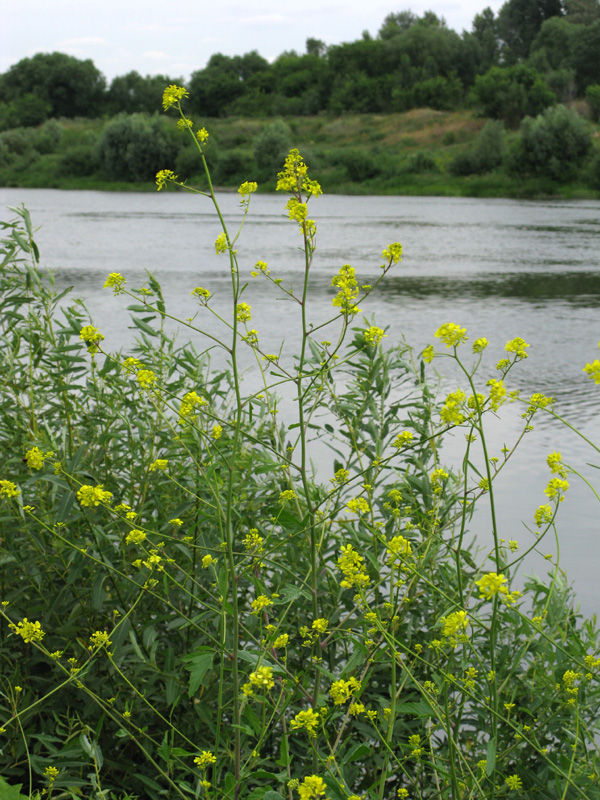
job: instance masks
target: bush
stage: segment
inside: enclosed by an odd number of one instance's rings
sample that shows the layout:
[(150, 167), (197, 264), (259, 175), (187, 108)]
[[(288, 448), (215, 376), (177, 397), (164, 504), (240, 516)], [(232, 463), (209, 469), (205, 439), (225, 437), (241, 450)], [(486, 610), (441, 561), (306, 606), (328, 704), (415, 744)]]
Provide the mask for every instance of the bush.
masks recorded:
[(505, 121), (510, 127), (515, 127), (524, 116), (538, 114), (556, 102), (556, 96), (546, 85), (542, 75), (534, 69), (523, 64), (510, 67), (493, 67), (485, 74), (476, 78), (473, 90), (473, 97), (480, 106), (484, 116)]
[(371, 153), (361, 149), (352, 149), (342, 153), (340, 159), (340, 163), (345, 167), (349, 180), (353, 182), (360, 183), (381, 174), (381, 170), (378, 163)]
[(495, 120), (489, 120), (476, 139), (472, 149), (458, 154), (449, 165), (450, 172), (455, 175), (483, 174), (501, 166), (506, 148), (504, 126), (502, 122)]
[(42, 155), (50, 154), (56, 152), (63, 135), (63, 128), (56, 120), (52, 119), (46, 122), (36, 133), (34, 141), (34, 147)]
[(574, 112), (561, 105), (546, 110), (534, 119), (526, 118), (520, 126), (520, 138), (512, 162), (511, 169), (515, 172), (549, 177), (556, 181), (563, 182), (573, 179), (591, 147), (591, 136), (585, 121)]
[(292, 134), (288, 125), (282, 120), (275, 120), (265, 126), (262, 130), (253, 140), (253, 148), (255, 161), (258, 168), (264, 176), (272, 177), (281, 167), (290, 147)]
[(597, 152), (590, 161), (588, 168), (587, 168), (585, 177), (587, 185), (594, 189), (600, 191), (600, 152)]
[(72, 148), (63, 153), (60, 160), (60, 172), (66, 176), (79, 177), (86, 177), (92, 175), (97, 170), (99, 165), (97, 156), (94, 148), (83, 145)]
[(152, 180), (158, 171), (156, 165), (172, 166), (178, 148), (165, 132), (159, 118), (149, 118), (140, 114), (119, 115), (106, 125), (98, 142), (96, 154), (103, 177), (110, 180), (137, 182)]

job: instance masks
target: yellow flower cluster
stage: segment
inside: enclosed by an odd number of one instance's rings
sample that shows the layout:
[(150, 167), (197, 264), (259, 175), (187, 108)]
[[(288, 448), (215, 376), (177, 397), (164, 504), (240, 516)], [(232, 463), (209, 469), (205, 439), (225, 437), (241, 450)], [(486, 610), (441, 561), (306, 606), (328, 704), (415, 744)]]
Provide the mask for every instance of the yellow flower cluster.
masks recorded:
[(115, 294), (120, 293), (126, 283), (126, 279), (119, 273), (111, 272), (108, 276), (102, 288), (113, 288)]
[(474, 353), (480, 353), (484, 351), (487, 347), (489, 343), (487, 339), (482, 337), (475, 340), (472, 347)]
[(37, 641), (41, 641), (45, 635), (45, 633), (42, 629), (39, 621), (30, 621), (26, 618), (16, 624), (12, 623), (9, 623), (9, 628), (16, 634), (22, 637), (25, 643)]
[(200, 756), (194, 757), (194, 763), (201, 769), (205, 770), (209, 766), (216, 763), (216, 758), (214, 754), (209, 751), (203, 750)]
[(133, 543), (137, 545), (141, 543), (146, 540), (146, 533), (141, 530), (131, 530), (127, 535), (125, 540), (127, 544)]
[(168, 459), (157, 459), (149, 466), (149, 471), (152, 472), (157, 470), (164, 471), (167, 467), (168, 463)]
[(456, 347), (460, 346), (460, 344), (468, 339), (466, 335), (466, 328), (462, 328), (458, 325), (454, 323), (445, 323), (434, 333), (435, 337), (440, 339), (448, 347), (452, 346)]
[(165, 111), (174, 105), (178, 104), (182, 98), (189, 97), (189, 92), (184, 88), (173, 84), (164, 89), (162, 103), (163, 101), (163, 108)]
[(215, 242), (215, 250), (217, 254), (221, 254), (226, 252), (228, 245), (226, 234), (223, 232), (219, 234)]
[(101, 503), (109, 503), (113, 496), (111, 492), (103, 489), (103, 484), (99, 484), (98, 486), (82, 485), (77, 492), (77, 498), (82, 506), (88, 507), (97, 506)]
[[(396, 264), (402, 260), (402, 245), (397, 242), (388, 245), (382, 252), (382, 256), (388, 263), (388, 265)], [(384, 263), (383, 267), (387, 266)]]
[(244, 302), (237, 304), (236, 313), (236, 317), (238, 322), (246, 322), (251, 321), (251, 306)]
[(298, 793), (301, 800), (329, 800), (326, 796), (326, 786), (323, 779), (317, 775), (312, 775), (305, 778), (298, 788)]
[(342, 313), (349, 315), (354, 315), (361, 311), (353, 302), (357, 299), (359, 291), (354, 268), (349, 265), (343, 265), (340, 269), (337, 275), (333, 277), (331, 285), (338, 288), (338, 293), (332, 303), (334, 307), (339, 307)]
[(506, 388), (502, 380), (490, 379), (486, 385), (490, 387), (490, 402), (491, 408), (495, 411), (505, 402), (506, 396)]
[(278, 180), (276, 186), (277, 191), (300, 193), (310, 196), (317, 197), (322, 194), (322, 190), (318, 182), (308, 178), (308, 169), (302, 157), (297, 149), (291, 149), (285, 160), (284, 166), (282, 171), (278, 173)]
[(460, 611), (454, 612), (441, 619), (443, 626), (442, 633), (444, 637), (455, 637), (463, 632), (469, 623), (468, 617), (465, 611), (461, 610)]
[(196, 297), (199, 300), (205, 304), (209, 299), (211, 295), (210, 291), (201, 287), (196, 287), (191, 293), (191, 295)]
[(403, 448), (407, 446), (412, 442), (413, 438), (413, 433), (409, 431), (403, 431), (397, 435), (392, 445), (394, 448), (399, 449)]
[(490, 572), (483, 576), (476, 584), (479, 588), (481, 598), (492, 599), (495, 595), (499, 595), (500, 599), (508, 604), (513, 604), (521, 594), (519, 591), (509, 592), (506, 584), (507, 580), (503, 574), (498, 574), (494, 572)]
[(136, 377), (138, 382), (143, 389), (149, 389), (153, 386), (156, 381), (156, 376), (152, 370), (140, 369), (137, 373)]
[(43, 468), (44, 460), (54, 455), (52, 451), (50, 451), (44, 454), (36, 445), (27, 451), (25, 455), (25, 459), (28, 466), (32, 469), (40, 470)]
[(82, 328), (80, 332), (80, 339), (85, 342), (86, 342), (88, 350), (94, 356), (99, 350), (99, 344), (105, 338), (96, 327), (89, 325)]
[(177, 180), (178, 176), (171, 170), (166, 169), (158, 171), (156, 175), (157, 192), (164, 188), (165, 184), (170, 181), (173, 182)]
[(363, 336), (365, 341), (368, 346), (375, 347), (381, 342), (382, 338), (387, 338), (387, 336), (382, 329), (376, 326), (371, 326), (363, 332)]
[(354, 550), (351, 544), (341, 546), (341, 555), (337, 562), (337, 565), (344, 577), (340, 585), (344, 588), (350, 588), (354, 586), (360, 589), (366, 586), (371, 582), (365, 568), (363, 556)]
[(464, 421), (465, 417), (461, 410), (461, 408), (465, 401), (466, 395), (462, 390), (458, 389), (454, 392), (449, 393), (443, 406), (440, 413), (441, 420), (446, 424), (451, 425), (459, 425)]
[(341, 679), (332, 683), (329, 693), (333, 700), (335, 705), (341, 705), (350, 699), (361, 690), (361, 682), (352, 676), (348, 681)]
[(410, 558), (412, 554), (411, 542), (402, 535), (399, 535), (394, 537), (386, 543), (386, 548), (389, 554), (388, 556), (387, 563), (390, 567), (394, 567), (402, 566), (406, 559)]
[(347, 509), (351, 512), (357, 514), (362, 514), (369, 513), (370, 509), (369, 503), (367, 501), (364, 497), (359, 497), (350, 500), (347, 504)]
[(91, 635), (89, 640), (91, 648), (96, 648), (104, 646), (109, 646), (111, 643), (108, 632), (103, 631), (97, 631)]
[(505, 348), (506, 352), (515, 352), (515, 359), (524, 359), (528, 357), (525, 348), (528, 348), (530, 345), (525, 342), (522, 338), (518, 337), (514, 339), (507, 342)]
[(251, 613), (255, 615), (259, 615), (263, 610), (273, 604), (271, 600), (265, 595), (259, 595), (251, 604), (252, 609)]
[(14, 497), (18, 496), (21, 492), (15, 483), (7, 480), (0, 480), (0, 497), (6, 497), (4, 498)]
[(306, 729), (310, 737), (316, 735), (316, 730), (320, 722), (320, 716), (312, 708), (305, 711), (299, 712), (291, 721), (290, 726), (291, 730), (295, 730)]
[(569, 485), (568, 481), (562, 478), (553, 478), (550, 479), (544, 492), (550, 499), (558, 498), (561, 503), (564, 499), (564, 493), (569, 489)]
[(186, 421), (193, 422), (197, 419), (196, 408), (207, 405), (206, 399), (200, 396), (194, 391), (185, 394), (181, 402), (179, 413), (179, 424), (183, 425)]

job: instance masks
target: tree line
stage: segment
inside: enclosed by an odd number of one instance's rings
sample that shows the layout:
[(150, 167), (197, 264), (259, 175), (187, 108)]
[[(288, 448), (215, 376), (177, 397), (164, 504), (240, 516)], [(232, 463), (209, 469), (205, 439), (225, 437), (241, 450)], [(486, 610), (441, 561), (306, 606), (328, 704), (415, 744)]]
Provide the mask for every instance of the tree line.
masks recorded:
[(305, 53), (284, 52), (270, 64), (256, 50), (237, 57), (215, 53), (204, 68), (194, 72), (188, 82), (168, 75), (142, 76), (135, 71), (114, 78), (109, 84), (93, 62), (58, 53), (41, 53), (21, 60), (0, 76), (0, 129), (35, 126), (51, 118), (97, 117), (158, 111), (164, 86), (174, 82), (189, 88), (189, 112), (207, 117), (238, 116), (257, 117), (313, 115), (320, 113), (380, 113), (399, 112), (426, 106), (440, 110), (454, 109), (475, 102), (488, 117), (501, 118), (514, 127), (524, 115), (535, 115), (556, 102), (567, 102), (600, 84), (600, 3), (596, 0), (506, 0), (497, 15), (489, 8), (474, 16), (471, 32), (457, 33), (432, 11), (419, 16), (409, 11), (388, 14), (375, 37), (366, 32), (356, 41), (329, 46), (314, 37), (307, 40)]

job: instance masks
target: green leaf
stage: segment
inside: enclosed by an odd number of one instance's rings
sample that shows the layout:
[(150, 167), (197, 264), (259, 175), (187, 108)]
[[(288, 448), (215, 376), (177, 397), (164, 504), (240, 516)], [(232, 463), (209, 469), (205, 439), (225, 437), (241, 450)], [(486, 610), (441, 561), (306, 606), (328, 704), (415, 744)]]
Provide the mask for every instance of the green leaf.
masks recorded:
[(11, 786), (0, 776), (0, 800), (27, 800), (27, 795), (21, 794), (21, 788), (22, 784)]
[(196, 648), (194, 652), (182, 657), (185, 667), (190, 673), (188, 688), (188, 699), (196, 693), (208, 671), (212, 669), (214, 657), (214, 651), (208, 647), (203, 646)]
[(132, 321), (134, 325), (144, 332), (151, 336), (157, 336), (159, 333), (144, 321), (136, 317), (131, 317)]
[(352, 746), (342, 758), (342, 763), (345, 764), (358, 760), (370, 754), (371, 748), (369, 745), (363, 742), (364, 743), (357, 743)]

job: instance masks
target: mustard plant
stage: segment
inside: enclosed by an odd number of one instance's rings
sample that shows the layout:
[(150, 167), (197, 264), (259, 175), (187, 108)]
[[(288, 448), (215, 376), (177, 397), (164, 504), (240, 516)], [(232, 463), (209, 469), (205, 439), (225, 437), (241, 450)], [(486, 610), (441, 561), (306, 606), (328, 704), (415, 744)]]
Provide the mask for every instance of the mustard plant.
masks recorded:
[[(251, 179), (240, 185), (240, 216), (225, 220), (210, 178), (210, 133), (184, 115), (185, 89), (172, 85), (164, 91), (164, 110), (178, 113), (180, 130), (192, 139), (205, 170), (205, 189), (191, 189), (167, 167), (157, 173), (157, 187), (188, 189), (212, 205), (221, 225), (214, 256), (231, 278), (230, 315), (213, 309), (211, 286), (188, 287), (198, 307), (196, 316), (179, 321), (168, 309), (155, 276), (134, 288), (121, 273), (108, 274), (104, 287), (127, 306), (139, 336), (128, 351), (106, 351), (101, 326), (80, 300), (66, 306), (40, 262), (29, 213), (23, 208), (3, 230), (0, 309), (2, 331), (0, 432), (6, 451), (0, 477), (1, 529), (0, 770), (7, 779), (49, 796), (225, 798), (229, 800), (350, 800), (598, 797), (598, 634), (595, 621), (579, 617), (558, 559), (557, 514), (575, 472), (559, 452), (549, 454), (547, 492), (524, 511), (527, 533), (517, 541), (497, 524), (495, 482), (539, 414), (558, 416), (552, 398), (534, 392), (525, 399), (510, 389), (511, 373), (532, 353), (523, 338), (510, 339), (501, 362), (490, 365), (483, 330), (475, 338), (455, 321), (431, 330), (432, 344), (418, 355), (407, 344), (389, 345), (385, 331), (363, 316), (370, 296), (402, 260), (401, 244), (383, 242), (375, 252), (376, 280), (366, 283), (348, 263), (331, 276), (331, 317), (317, 324), (311, 319), (310, 274), (317, 254), (319, 186), (297, 149), (291, 149), (276, 179), (292, 235), (302, 244), (304, 268), (299, 290), (287, 285), (266, 258), (251, 266), (243, 259), (243, 229), (257, 185)], [(266, 351), (245, 290), (252, 279), (296, 308), (300, 347), (294, 359)], [(511, 401), (522, 406), (522, 432), (498, 453), (489, 449), (485, 421)], [(431, 361), (452, 358), (462, 374), (460, 384), (441, 396), (433, 388)], [(442, 462), (439, 446), (449, 431), (465, 436), (465, 458), (455, 467)], [(491, 546), (472, 540), (471, 519), (477, 503), (487, 504), (493, 538)], [(548, 555), (548, 578), (519, 580), (518, 571), (532, 551)], [(253, 356), (261, 388), (246, 389), (240, 364), (247, 353)], [(205, 344), (199, 348), (171, 333), (173, 322)], [(204, 323), (210, 315), (221, 327), (218, 335)], [(598, 383), (595, 361), (583, 369)]]

